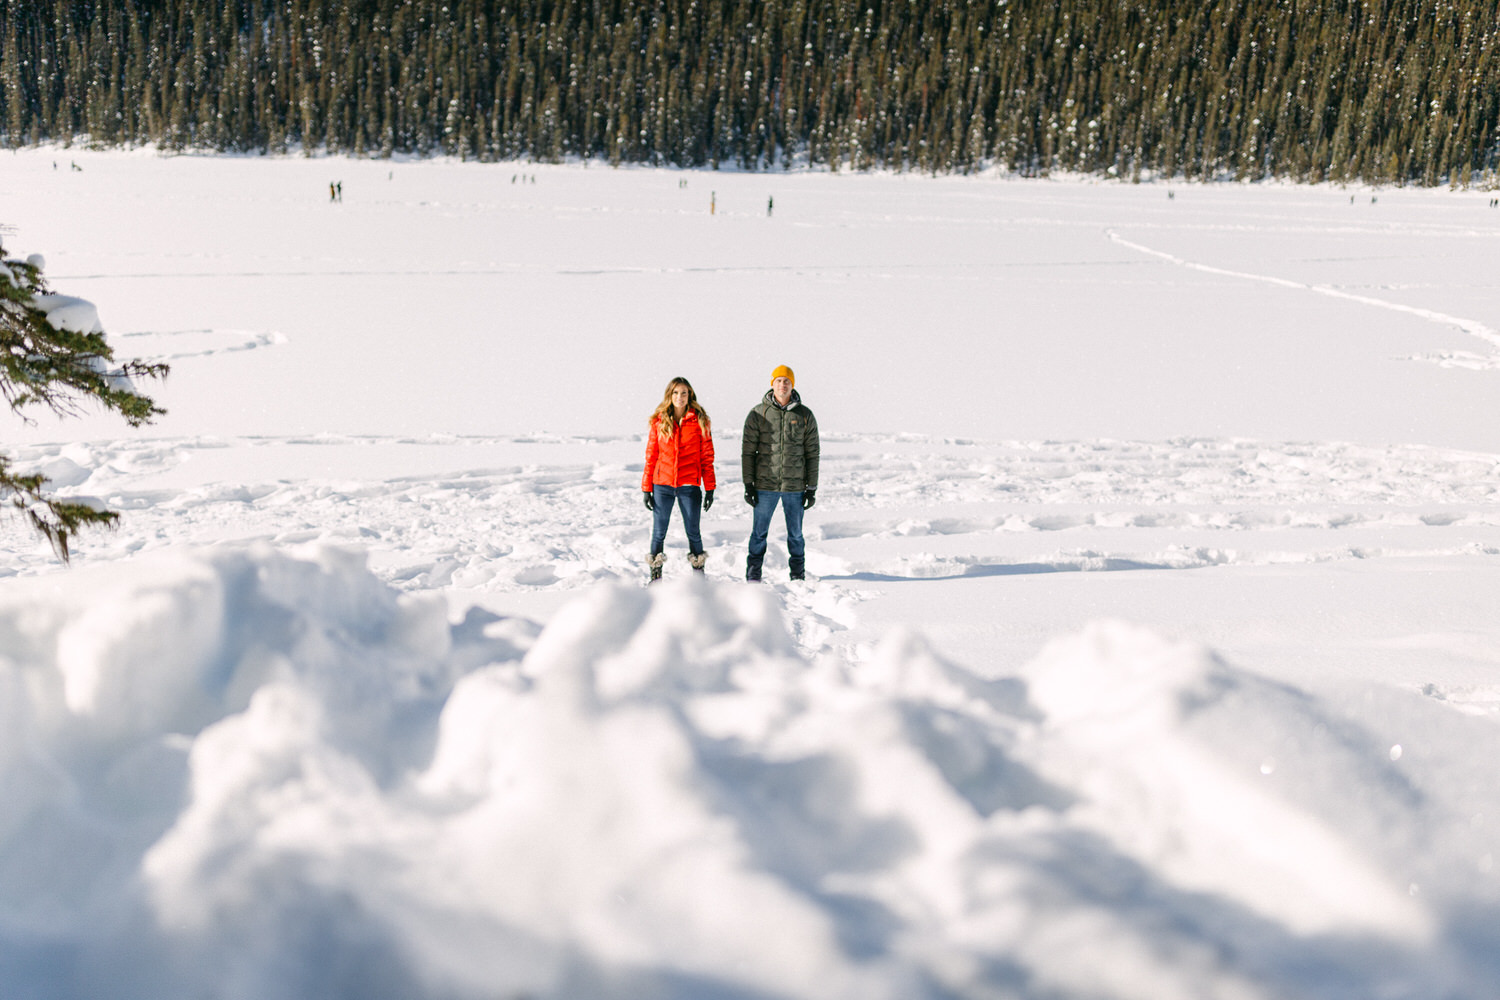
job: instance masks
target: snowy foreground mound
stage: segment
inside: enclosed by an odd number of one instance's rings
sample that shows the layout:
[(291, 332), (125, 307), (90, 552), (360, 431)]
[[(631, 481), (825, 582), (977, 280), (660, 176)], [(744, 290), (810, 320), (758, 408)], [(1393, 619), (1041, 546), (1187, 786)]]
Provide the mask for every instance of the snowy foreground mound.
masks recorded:
[(804, 661), (787, 635), (777, 590), (688, 580), (649, 590), (601, 586), (556, 615), (546, 630), (476, 609), (452, 626), (441, 598), (398, 596), (346, 550), (201, 550), (9, 584), (0, 593), (0, 980), (6, 997), (447, 998), (1408, 997), (1485, 996), (1500, 976), (1500, 926), (1482, 813), (1498, 814), (1493, 723), (1395, 692), (1362, 694), (1339, 708), (1234, 669), (1206, 651), (1115, 623), (1055, 642), (1018, 676), (988, 681), (942, 661), (912, 635), (892, 634), (867, 662)]

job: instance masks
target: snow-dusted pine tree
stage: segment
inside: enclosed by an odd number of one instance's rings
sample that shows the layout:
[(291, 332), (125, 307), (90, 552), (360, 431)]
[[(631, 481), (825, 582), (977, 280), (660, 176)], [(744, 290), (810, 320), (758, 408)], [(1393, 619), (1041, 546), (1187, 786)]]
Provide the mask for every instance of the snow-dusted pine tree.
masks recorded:
[[(135, 378), (164, 378), (169, 366), (132, 361), (116, 364), (93, 304), (83, 299), (50, 293), (42, 276), (44, 262), (36, 254), (25, 260), (9, 259), (0, 245), (0, 389), (13, 412), (28, 420), (24, 410), (41, 405), (62, 416), (77, 415), (88, 400), (120, 414), (131, 427), (143, 425), (164, 412), (135, 388)], [(15, 473), (8, 458), (0, 453), (0, 497), (22, 513), (50, 543), (63, 561), (69, 560), (69, 541), (83, 526), (112, 524), (119, 515), (86, 502), (62, 500), (47, 494), (44, 475)]]

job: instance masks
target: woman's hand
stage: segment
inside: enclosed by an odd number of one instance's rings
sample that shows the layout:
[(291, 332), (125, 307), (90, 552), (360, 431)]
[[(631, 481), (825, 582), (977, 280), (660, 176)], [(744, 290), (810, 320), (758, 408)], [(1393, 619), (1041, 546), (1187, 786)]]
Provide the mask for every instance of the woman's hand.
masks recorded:
[(649, 492), (643, 492), (644, 502), (646, 509), (654, 512), (655, 508), (654, 497), (653, 493)]
[(706, 511), (710, 509), (714, 500), (714, 490), (709, 489), (705, 492), (703, 504), (703, 510)]

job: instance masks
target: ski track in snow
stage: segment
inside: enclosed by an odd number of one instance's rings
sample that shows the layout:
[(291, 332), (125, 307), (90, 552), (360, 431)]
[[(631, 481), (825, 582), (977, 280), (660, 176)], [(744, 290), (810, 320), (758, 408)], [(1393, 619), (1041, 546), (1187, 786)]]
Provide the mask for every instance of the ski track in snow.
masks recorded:
[(1411, 356), (1404, 360), (1422, 361), (1447, 368), (1461, 368), (1471, 370), (1500, 370), (1500, 333), (1480, 321), (1355, 293), (1330, 285), (1314, 284), (1267, 275), (1224, 268), (1190, 260), (1126, 239), (1114, 230), (1108, 230), (1107, 235), (1112, 242), (1140, 253), (1166, 261), (1176, 266), (1211, 274), (1264, 283), (1286, 288), (1305, 291), (1414, 316), (1427, 321), (1456, 328), (1466, 334), (1484, 341), (1497, 350), (1488, 355), (1462, 351), (1449, 351)]
[[(985, 442), (860, 434), (825, 441), (824, 489), (806, 524), (810, 571), (819, 585), (779, 583), (786, 559), (780, 528), (773, 526), (766, 576), (783, 594), (793, 635), (809, 656), (840, 647), (838, 634), (855, 626), (862, 584), (1062, 572), (1158, 571), (1441, 555), (1490, 558), (1500, 554), (1500, 456), (1414, 446), (1372, 448), (1349, 445), (1200, 439), (1161, 443), (1106, 441)], [(642, 576), (650, 522), (638, 503), (639, 460), (462, 467), (464, 448), (588, 443), (622, 458), (637, 451), (637, 438), (323, 436), (141, 440), (32, 446), (16, 450), (17, 468), (42, 471), (63, 495), (98, 498), (123, 515), (117, 530), (87, 533), (74, 544), (76, 562), (89, 563), (190, 542), (329, 542), (366, 549), (376, 575), (403, 591), (455, 590), (479, 594), (569, 590)], [(248, 454), (264, 449), (453, 449), (457, 471), (386, 478), (267, 479), (174, 486), (151, 483), (210, 453)], [(742, 572), (749, 513), (739, 499), (737, 462), (721, 460), (719, 504), (702, 518), (711, 578), (736, 579)], [(58, 562), (15, 517), (0, 522), (6, 576), (55, 573)], [(687, 573), (681, 529), (675, 522), (668, 538), (668, 577)]]
[(168, 331), (139, 331), (113, 335), (111, 339), (126, 341), (130, 354), (138, 360), (147, 363), (167, 362), (241, 352), (285, 344), (288, 338), (278, 331), (263, 332), (228, 329), (189, 329)]

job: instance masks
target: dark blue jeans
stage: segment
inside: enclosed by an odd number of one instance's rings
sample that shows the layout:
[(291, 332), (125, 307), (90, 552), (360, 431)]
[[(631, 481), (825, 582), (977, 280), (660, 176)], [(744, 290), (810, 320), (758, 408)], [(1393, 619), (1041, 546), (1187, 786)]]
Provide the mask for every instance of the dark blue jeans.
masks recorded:
[(698, 554), (703, 552), (699, 525), (702, 502), (702, 489), (698, 486), (672, 487), (657, 484), (652, 487), (655, 504), (650, 554), (655, 555), (664, 551), (664, 544), (674, 503), (681, 508), (683, 524), (688, 538), (690, 553)]
[(803, 531), (803, 491), (783, 492), (759, 490), (754, 512), (748, 552), (750, 566), (758, 571), (767, 548), (767, 539), (772, 518), (778, 504), (782, 507), (787, 530), (787, 549), (792, 564), (797, 567), (802, 566), (805, 550)]

